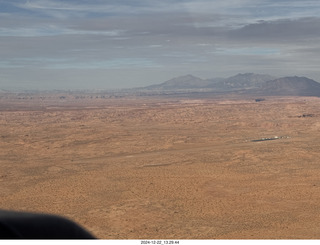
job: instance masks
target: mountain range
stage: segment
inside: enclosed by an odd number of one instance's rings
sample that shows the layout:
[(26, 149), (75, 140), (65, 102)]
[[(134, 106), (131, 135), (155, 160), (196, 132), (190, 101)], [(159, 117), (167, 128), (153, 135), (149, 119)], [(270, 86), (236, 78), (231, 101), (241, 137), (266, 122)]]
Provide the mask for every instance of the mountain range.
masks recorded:
[(320, 83), (306, 77), (291, 76), (278, 78), (265, 74), (243, 73), (245, 74), (240, 74), (227, 78), (222, 78), (204, 79), (191, 75), (187, 75), (174, 78), (162, 83), (141, 88), (144, 90), (157, 91), (177, 91), (195, 91), (199, 92), (204, 91), (208, 92), (231, 93), (272, 96), (272, 95), (291, 96), (320, 96)]

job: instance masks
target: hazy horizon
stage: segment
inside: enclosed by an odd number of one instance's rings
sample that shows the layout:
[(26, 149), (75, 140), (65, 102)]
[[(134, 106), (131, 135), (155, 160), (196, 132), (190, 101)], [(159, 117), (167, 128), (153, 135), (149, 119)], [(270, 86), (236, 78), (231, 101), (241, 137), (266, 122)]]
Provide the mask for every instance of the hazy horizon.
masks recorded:
[(318, 68), (320, 49), (319, 35), (320, 27), (320, 2), (314, 0), (302, 1), (275, 0), (245, 1), (236, 0), (222, 1), (196, 0), (134, 1), (92, 1), (30, 0), (26, 1), (4, 0), (0, 2), (0, 50), (1, 54), (0, 69), (0, 89), (50, 90), (55, 89), (70, 90), (85, 89), (112, 89), (140, 87), (164, 82), (174, 77), (190, 74), (202, 78), (229, 77), (239, 73), (248, 73), (269, 74), (277, 77), (286, 76), (305, 76), (320, 82), (320, 72)]

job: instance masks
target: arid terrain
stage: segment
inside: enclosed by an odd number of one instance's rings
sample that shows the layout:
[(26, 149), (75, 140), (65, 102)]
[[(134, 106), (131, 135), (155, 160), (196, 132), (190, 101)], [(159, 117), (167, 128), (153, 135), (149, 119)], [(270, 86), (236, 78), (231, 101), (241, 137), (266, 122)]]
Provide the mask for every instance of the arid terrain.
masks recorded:
[(99, 238), (108, 239), (314, 239), (320, 239), (320, 97), (265, 97), (263, 101), (248, 97), (204, 98), (137, 96), (126, 97), (64, 94), (7, 95), (3, 94), (0, 99), (0, 208), (5, 209), (59, 214), (76, 221)]

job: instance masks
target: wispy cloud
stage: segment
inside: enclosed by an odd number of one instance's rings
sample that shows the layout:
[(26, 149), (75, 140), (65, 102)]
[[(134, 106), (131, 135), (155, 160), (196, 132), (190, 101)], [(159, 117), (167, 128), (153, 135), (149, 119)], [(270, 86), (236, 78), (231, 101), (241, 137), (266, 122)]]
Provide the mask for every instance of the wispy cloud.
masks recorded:
[(26, 28), (6, 28), (0, 27), (0, 36), (7, 37), (35, 37), (48, 36), (71, 35), (101, 35), (105, 36), (114, 37), (120, 36), (126, 32), (123, 30), (109, 30), (99, 31), (79, 30), (71, 29), (50, 25), (48, 26), (42, 26)]
[(73, 62), (57, 62), (47, 67), (47, 68), (58, 69), (114, 69), (119, 69), (119, 70), (127, 68), (134, 69), (140, 69), (157, 68), (162, 67), (158, 64), (157, 64), (152, 60), (151, 60), (144, 58), (119, 58), (117, 59), (101, 60), (85, 61), (87, 62), (82, 61), (82, 62), (77, 61)]
[(244, 47), (242, 48), (228, 48), (224, 49), (220, 48), (213, 52), (215, 54), (233, 55), (237, 55), (241, 56), (246, 55), (257, 55), (261, 56), (270, 55), (280, 55), (281, 53), (281, 51), (279, 49), (275, 48), (255, 47)]
[(24, 9), (41, 13), (45, 15), (51, 16), (64, 19), (68, 17), (68, 15), (73, 16), (88, 16), (101, 15), (101, 14), (113, 16), (114, 15), (120, 15), (137, 14), (155, 12), (170, 12), (174, 11), (181, 10), (181, 2), (177, 1), (164, 1), (144, 0), (138, 1), (134, 0), (130, 1), (99, 1), (95, 0), (89, 1), (78, 1), (72, 0), (68, 1), (54, 0), (29, 0), (23, 3), (15, 3), (15, 6)]

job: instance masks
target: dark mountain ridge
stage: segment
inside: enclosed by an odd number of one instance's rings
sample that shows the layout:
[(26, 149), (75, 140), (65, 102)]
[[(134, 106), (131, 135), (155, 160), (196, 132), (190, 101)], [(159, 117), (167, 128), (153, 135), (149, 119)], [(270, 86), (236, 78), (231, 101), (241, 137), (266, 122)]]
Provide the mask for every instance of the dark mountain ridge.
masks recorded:
[(262, 94), (267, 95), (283, 95), (306, 96), (320, 96), (320, 83), (306, 77), (302, 77), (295, 76), (291, 77), (284, 77), (280, 78), (264, 83), (262, 87), (259, 92)]
[(276, 78), (269, 75), (249, 73), (245, 73), (243, 74), (238, 74), (234, 76), (227, 78), (222, 78), (202, 79), (198, 77), (191, 75), (176, 77), (165, 82), (160, 84), (151, 85), (151, 86), (144, 87), (145, 89), (156, 90), (170, 90), (193, 89), (211, 89), (221, 91), (226, 91), (242, 89), (246, 88), (247, 89), (260, 87), (264, 81), (265, 82)]
[(228, 78), (223, 78), (203, 79), (192, 75), (188, 75), (174, 78), (160, 84), (156, 84), (142, 88), (146, 90), (167, 91), (199, 91), (225, 93), (234, 93), (254, 95), (261, 95), (270, 96), (274, 95), (291, 96), (320, 96), (320, 83), (306, 77), (291, 76), (278, 78), (265, 74), (246, 73), (242, 74), (241, 73)]
[(176, 77), (167, 81), (163, 83), (149, 86), (145, 87), (146, 89), (157, 90), (170, 90), (189, 89), (204, 88), (208, 86), (210, 83), (208, 80), (202, 79), (198, 77), (196, 77), (192, 75), (186, 75), (184, 76)]

